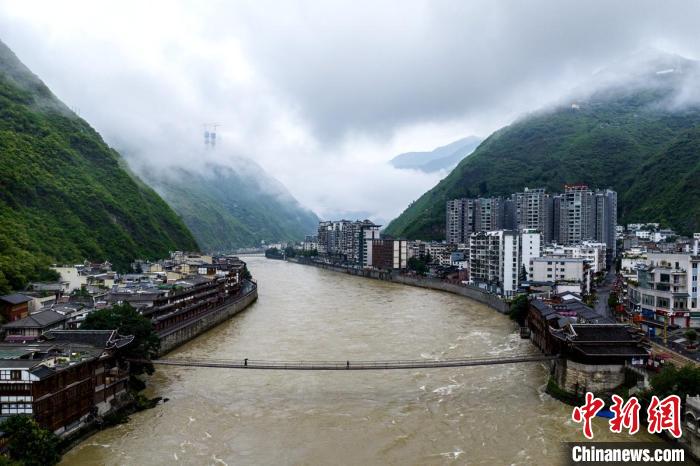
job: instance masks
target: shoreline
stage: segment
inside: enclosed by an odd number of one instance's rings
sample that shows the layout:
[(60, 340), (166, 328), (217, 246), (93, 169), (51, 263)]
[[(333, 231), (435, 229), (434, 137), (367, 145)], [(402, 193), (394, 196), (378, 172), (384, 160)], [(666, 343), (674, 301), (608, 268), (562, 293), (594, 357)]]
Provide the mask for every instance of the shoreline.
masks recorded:
[[(185, 322), (180, 326), (174, 329), (170, 329), (159, 336), (161, 342), (166, 341), (165, 349), (159, 351), (159, 357), (172, 351), (191, 340), (203, 334), (228, 320), (237, 314), (245, 310), (258, 299), (258, 290), (257, 283), (250, 281), (252, 288), (235, 299), (191, 321)], [(130, 416), (138, 412), (150, 409), (167, 400), (161, 400), (159, 396), (153, 399), (144, 398), (148, 405), (144, 405), (139, 402), (139, 397), (142, 397), (143, 390), (138, 392), (128, 392), (118, 406), (101, 416), (94, 418), (90, 423), (61, 439), (60, 453), (61, 458), (80, 444), (99, 432), (124, 424), (131, 422)]]
[(224, 304), (175, 327), (166, 329), (158, 334), (161, 344), (158, 354), (159, 357), (164, 355), (172, 351), (191, 340), (205, 333), (209, 330), (228, 320), (237, 314), (245, 310), (258, 299), (258, 287), (256, 282), (252, 281), (246, 281), (251, 285), (250, 289), (231, 301)]
[[(302, 265), (307, 265), (340, 273), (378, 280), (389, 281), (393, 283), (446, 292), (475, 300), (490, 307), (500, 313), (506, 315), (508, 311), (508, 304), (503, 300), (492, 294), (471, 286), (454, 284), (437, 279), (427, 278), (417, 278), (401, 275), (396, 276), (391, 272), (384, 272), (373, 270), (354, 269), (346, 267), (308, 261), (300, 261), (295, 258), (288, 258), (284, 261)], [(554, 390), (550, 391), (551, 374), (544, 382), (547, 386), (545, 393), (560, 403), (567, 406), (576, 406), (570, 402), (573, 396), (563, 396)], [(693, 460), (698, 461), (700, 458), (694, 456), (685, 443), (676, 441), (666, 435), (656, 434), (659, 443), (663, 443), (684, 449)], [(492, 299), (484, 299), (485, 295)], [(466, 291), (462, 292), (463, 287)]]
[(345, 274), (411, 286), (456, 294), (476, 301), (482, 303), (502, 314), (507, 315), (509, 311), (509, 304), (502, 299), (477, 287), (446, 282), (439, 279), (424, 277), (415, 277), (401, 274), (397, 275), (390, 271), (384, 272), (385, 271), (359, 269), (305, 260), (300, 260), (296, 258), (288, 258), (284, 261), (296, 264), (310, 266)]

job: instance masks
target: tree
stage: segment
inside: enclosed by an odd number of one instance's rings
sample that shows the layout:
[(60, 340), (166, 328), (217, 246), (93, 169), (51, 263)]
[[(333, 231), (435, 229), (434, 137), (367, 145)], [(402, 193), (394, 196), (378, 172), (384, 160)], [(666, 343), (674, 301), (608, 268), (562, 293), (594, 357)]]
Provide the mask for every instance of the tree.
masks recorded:
[[(121, 305), (116, 305), (109, 308), (97, 310), (89, 313), (80, 328), (90, 330), (116, 330), (123, 335), (134, 335), (134, 341), (121, 351), (120, 355), (128, 359), (148, 361), (157, 355), (160, 345), (160, 340), (153, 328), (151, 320), (143, 316), (129, 304), (125, 303)], [(130, 365), (131, 375), (150, 374), (154, 373), (154, 366), (149, 362), (132, 362)]]
[(685, 336), (688, 341), (688, 346), (692, 348), (695, 348), (696, 342), (698, 339), (698, 335), (697, 331), (693, 329), (689, 329), (689, 330), (685, 332)]
[(652, 388), (649, 395), (657, 395), (660, 399), (674, 394), (679, 396), (684, 404), (686, 395), (695, 396), (700, 394), (700, 367), (695, 367), (690, 364), (679, 368), (669, 364), (658, 374), (651, 379), (651, 384)]
[(613, 309), (617, 306), (618, 302), (618, 298), (616, 293), (610, 293), (608, 297), (608, 307), (609, 309)]
[(292, 258), (296, 256), (296, 250), (291, 246), (287, 246), (284, 251), (286, 256)]
[(413, 271), (422, 276), (427, 273), (428, 269), (424, 261), (416, 257), (412, 257), (408, 259), (407, 264), (408, 269)]
[(514, 298), (510, 305), (509, 315), (512, 319), (517, 321), (520, 326), (524, 326), (529, 306), (529, 298), (527, 294), (520, 294)]
[(8, 418), (0, 425), (0, 429), (4, 432), (7, 439), (7, 452), (10, 458), (25, 466), (32, 466), (55, 465), (60, 461), (59, 444), (59, 439), (51, 432), (40, 427), (32, 417), (21, 415), (16, 415)]

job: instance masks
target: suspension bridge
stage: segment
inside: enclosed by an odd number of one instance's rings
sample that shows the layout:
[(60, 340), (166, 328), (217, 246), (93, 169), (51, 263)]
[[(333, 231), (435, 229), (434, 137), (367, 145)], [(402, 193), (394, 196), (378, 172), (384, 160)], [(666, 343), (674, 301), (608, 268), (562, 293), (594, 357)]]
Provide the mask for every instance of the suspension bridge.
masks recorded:
[(559, 355), (512, 355), (512, 356), (478, 358), (464, 358), (433, 360), (428, 359), (414, 360), (347, 361), (285, 361), (242, 359), (237, 360), (223, 359), (192, 359), (188, 358), (168, 359), (158, 359), (150, 361), (154, 365), (215, 368), (226, 369), (283, 370), (331, 371), (352, 370), (380, 370), (419, 369), (482, 366), (549, 361), (555, 359), (559, 359)]

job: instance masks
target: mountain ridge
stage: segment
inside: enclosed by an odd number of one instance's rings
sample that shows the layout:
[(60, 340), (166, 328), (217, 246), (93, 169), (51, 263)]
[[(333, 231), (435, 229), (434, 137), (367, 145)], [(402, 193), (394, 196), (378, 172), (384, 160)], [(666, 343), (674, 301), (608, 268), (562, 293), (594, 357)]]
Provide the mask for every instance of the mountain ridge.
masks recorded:
[[(687, 152), (699, 135), (700, 106), (696, 96), (688, 95), (688, 83), (697, 82), (699, 64), (689, 60), (679, 61), (678, 57), (663, 57), (659, 60), (650, 60), (644, 69), (622, 81), (611, 81), (554, 107), (533, 112), (494, 132), (468, 157), (461, 162), (450, 174), (408, 207), (403, 213), (389, 224), (385, 231), (392, 236), (425, 239), (444, 239), (444, 203), (451, 198), (506, 195), (522, 190), (526, 186), (542, 186), (553, 192), (561, 191), (563, 184), (581, 182), (594, 187), (616, 189), (619, 197), (619, 221), (624, 222), (661, 220), (685, 234), (700, 230), (700, 194), (695, 190), (688, 191), (690, 202), (684, 203), (687, 210), (681, 210), (671, 193), (681, 194), (672, 188), (672, 181), (700, 175), (699, 169)], [(687, 162), (683, 167), (673, 163), (673, 152), (683, 153)], [(642, 186), (653, 188), (662, 198), (653, 197)], [(653, 166), (659, 172), (650, 172)]]
[(197, 243), (180, 219), (157, 194), (124, 169), (124, 161), (116, 151), (109, 147), (91, 126), (68, 109), (37, 76), (28, 69), (5, 44), (0, 41), (0, 179), (0, 263), (0, 293), (22, 288), (28, 281), (57, 278), (46, 267), (53, 262), (71, 262), (85, 260), (110, 260), (119, 270), (126, 270), (133, 259), (164, 257), (173, 249), (198, 249)]
[(393, 167), (400, 169), (415, 169), (429, 173), (451, 168), (473, 152), (483, 139), (476, 136), (467, 136), (451, 143), (434, 149), (431, 151), (422, 151), (402, 153), (391, 159), (389, 162)]
[(179, 214), (196, 237), (198, 242), (205, 251), (229, 252), (242, 247), (257, 247), (263, 241), (267, 243), (285, 241), (302, 240), (305, 235), (313, 234), (317, 227), (318, 217), (311, 211), (302, 207), (280, 182), (265, 172), (257, 163), (248, 158), (228, 156), (226, 165), (216, 162), (207, 162), (197, 171), (176, 166), (157, 170), (141, 169), (143, 179), (158, 192)]

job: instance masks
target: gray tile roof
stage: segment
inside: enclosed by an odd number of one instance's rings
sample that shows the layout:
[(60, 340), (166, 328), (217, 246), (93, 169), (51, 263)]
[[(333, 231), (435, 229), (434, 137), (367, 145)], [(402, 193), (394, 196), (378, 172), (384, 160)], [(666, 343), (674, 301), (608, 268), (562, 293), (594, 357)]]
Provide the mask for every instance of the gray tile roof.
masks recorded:
[(3, 325), (4, 328), (43, 328), (68, 319), (63, 315), (51, 310), (47, 310), (36, 313), (24, 318)]
[(10, 294), (8, 295), (0, 296), (0, 301), (3, 301), (13, 305), (20, 304), (31, 301), (34, 298), (21, 294)]
[(118, 336), (115, 330), (52, 330), (43, 335), (49, 340), (57, 342), (68, 342), (84, 344), (93, 346), (97, 348), (106, 348), (113, 338), (117, 338)]

